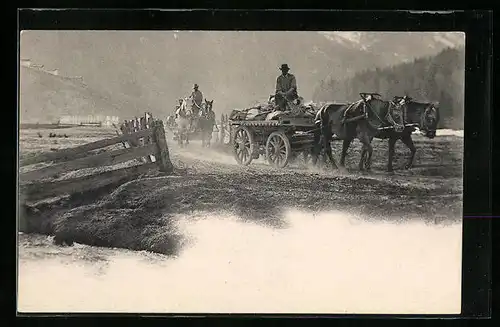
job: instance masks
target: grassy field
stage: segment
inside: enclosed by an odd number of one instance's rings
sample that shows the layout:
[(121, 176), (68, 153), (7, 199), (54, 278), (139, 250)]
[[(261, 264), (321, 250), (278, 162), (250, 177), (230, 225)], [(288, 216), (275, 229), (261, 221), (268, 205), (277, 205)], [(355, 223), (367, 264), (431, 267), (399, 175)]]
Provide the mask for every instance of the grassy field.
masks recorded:
[[(413, 138), (416, 146), (415, 168), (408, 170), (402, 169), (410, 151), (397, 142), (393, 174), (386, 173), (387, 157), (387, 141), (374, 140), (373, 172), (361, 174), (357, 170), (360, 152), (360, 143), (353, 143), (346, 162), (349, 172), (343, 175), (332, 169), (320, 170), (297, 162), (282, 170), (273, 169), (260, 159), (246, 167), (238, 166), (227, 148), (202, 149), (197, 141), (182, 149), (178, 148), (170, 135), (167, 136), (171, 157), (176, 169), (172, 176), (162, 176), (153, 172), (149, 175), (120, 186), (62, 198), (49, 202), (24, 207), (32, 232), (55, 235), (55, 240), (101, 246), (146, 250), (173, 255), (182, 247), (184, 236), (177, 229), (171, 217), (180, 213), (195, 216), (199, 213), (229, 213), (238, 216), (242, 221), (266, 225), (272, 228), (287, 228), (282, 212), (287, 208), (316, 212), (335, 209), (355, 214), (366, 220), (399, 223), (415, 220), (433, 224), (457, 223), (461, 221), (462, 209), (462, 164), (463, 138), (456, 136), (440, 136), (430, 140), (417, 136)], [(50, 129), (21, 129), (20, 156), (24, 157), (55, 149), (74, 146), (117, 135), (113, 129), (87, 127), (58, 130), (55, 134), (67, 134), (67, 138), (49, 138)], [(335, 154), (340, 155), (341, 142), (334, 145)]]

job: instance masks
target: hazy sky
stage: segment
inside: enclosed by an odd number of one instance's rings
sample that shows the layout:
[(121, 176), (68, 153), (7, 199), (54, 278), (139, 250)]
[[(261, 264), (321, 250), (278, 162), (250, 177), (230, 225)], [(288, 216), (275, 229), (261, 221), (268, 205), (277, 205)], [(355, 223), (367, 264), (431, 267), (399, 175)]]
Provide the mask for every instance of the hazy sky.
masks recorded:
[(175, 105), (177, 99), (190, 94), (193, 84), (197, 83), (207, 99), (214, 100), (214, 111), (228, 111), (235, 108), (247, 107), (265, 99), (274, 92), (276, 78), (280, 73), (278, 67), (283, 63), (287, 63), (297, 78), (299, 93), (307, 101), (311, 99), (315, 89), (320, 81), (329, 77), (343, 78), (358, 70), (390, 65), (416, 57), (433, 54), (450, 45), (462, 45), (464, 40), (463, 33), (424, 32), (383, 32), (301, 32), (255, 31), (241, 32), (221, 31), (23, 31), (20, 40), (20, 58), (29, 58), (49, 69), (58, 69), (61, 76), (82, 76), (87, 84), (102, 93), (109, 93), (113, 98), (125, 100), (137, 107), (147, 107), (154, 112), (169, 110)]

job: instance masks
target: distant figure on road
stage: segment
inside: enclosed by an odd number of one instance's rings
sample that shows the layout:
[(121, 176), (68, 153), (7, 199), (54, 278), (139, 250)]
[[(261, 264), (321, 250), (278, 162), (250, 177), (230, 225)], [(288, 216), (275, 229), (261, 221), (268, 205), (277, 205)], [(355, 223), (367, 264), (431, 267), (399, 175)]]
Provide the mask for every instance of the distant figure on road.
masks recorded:
[(202, 92), (197, 88), (199, 88), (197, 84), (194, 84), (193, 91), (190, 97), (192, 101), (192, 111), (195, 117), (199, 116), (199, 113), (202, 108), (203, 96)]
[(282, 64), (280, 68), (282, 74), (277, 78), (276, 87), (275, 100), (276, 104), (281, 111), (286, 111), (287, 107), (286, 105), (287, 101), (295, 101), (298, 97), (297, 86), (296, 79), (294, 75), (289, 73), (290, 69), (287, 64)]
[(182, 98), (178, 100), (178, 104), (175, 107), (173, 116), (176, 118), (177, 118), (177, 113), (178, 109), (182, 106), (183, 100)]

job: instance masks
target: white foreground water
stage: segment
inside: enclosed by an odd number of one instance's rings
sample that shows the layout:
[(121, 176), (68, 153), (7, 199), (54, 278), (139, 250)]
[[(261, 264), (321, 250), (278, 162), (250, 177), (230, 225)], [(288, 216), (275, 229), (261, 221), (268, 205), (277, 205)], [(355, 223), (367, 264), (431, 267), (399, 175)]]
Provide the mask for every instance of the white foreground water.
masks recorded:
[[(436, 136), (449, 136), (464, 137), (464, 131), (462, 130), (443, 129), (442, 129), (438, 129), (437, 131), (436, 129)], [(420, 132), (417, 130), (417, 131), (413, 133), (416, 135), (420, 135)]]
[(21, 245), (19, 252), (18, 311), (23, 312), (132, 312), (165, 313), (400, 313), (404, 314), (459, 313), (461, 301), (461, 261), (462, 231), (461, 224), (443, 226), (418, 223), (368, 223), (344, 213), (332, 212), (316, 215), (293, 211), (287, 214), (289, 228), (275, 229), (246, 222), (227, 216), (214, 216), (198, 218), (179, 217), (179, 226), (191, 240), (175, 258), (143, 252), (85, 246), (59, 247), (51, 244), (47, 236), (20, 235)]
[(464, 131), (462, 130), (443, 129), (438, 129), (436, 132), (436, 136), (451, 136), (464, 137)]

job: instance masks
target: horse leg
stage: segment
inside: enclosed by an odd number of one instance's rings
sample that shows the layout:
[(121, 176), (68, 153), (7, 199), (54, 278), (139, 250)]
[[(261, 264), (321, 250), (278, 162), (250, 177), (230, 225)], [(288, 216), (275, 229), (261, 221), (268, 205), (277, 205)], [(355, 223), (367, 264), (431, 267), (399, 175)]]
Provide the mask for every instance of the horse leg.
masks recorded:
[(207, 147), (210, 148), (211, 144), (212, 135), (213, 131), (213, 125), (210, 129), (210, 126), (207, 130)]
[(311, 155), (311, 162), (313, 166), (316, 166), (318, 162), (318, 153), (316, 149), (316, 145), (315, 148), (313, 148)]
[(395, 149), (395, 144), (397, 140), (398, 139), (394, 137), (390, 137), (388, 141), (389, 148), (388, 159), (388, 164), (387, 171), (389, 172), (393, 172), (393, 160)]
[(325, 157), (325, 161), (327, 155), (333, 165), (331, 166), (335, 169), (337, 169), (339, 168), (336, 161), (333, 157), (331, 145), (330, 141), (331, 139), (331, 133), (327, 133), (329, 134), (324, 138), (324, 147), (326, 156)]
[(178, 144), (182, 149), (183, 145), (183, 134), (182, 130), (178, 130), (177, 133), (177, 138)]
[(368, 161), (371, 159), (372, 150), (373, 151), (370, 140), (370, 137), (364, 133), (360, 135), (359, 139), (363, 145), (362, 147), (362, 151), (361, 158), (359, 164), (359, 168), (362, 172), (365, 168), (369, 170), (371, 165), (372, 164)]
[(304, 164), (307, 164), (309, 160), (309, 151), (308, 152), (307, 150), (302, 152), (303, 154), (304, 160)]
[(416, 152), (416, 148), (411, 137), (411, 134), (405, 134), (401, 139), (404, 144), (410, 149), (411, 153), (407, 163), (405, 166), (405, 169), (409, 169), (413, 167), (413, 163), (415, 154)]
[(321, 136), (320, 134), (316, 132), (314, 135), (313, 144), (313, 148), (312, 146), (311, 153), (312, 165), (315, 166), (318, 164), (318, 159), (321, 149)]
[(343, 140), (342, 148), (342, 152), (340, 161), (340, 165), (343, 167), (345, 167), (345, 160), (347, 153), (348, 150), (352, 141), (353, 140), (349, 138)]
[(312, 164), (318, 168), (322, 167), (321, 166), (321, 161), (325, 162), (326, 161), (323, 153), (322, 152), (322, 145), (320, 144), (318, 145), (317, 145), (312, 156)]
[(207, 147), (207, 139), (208, 141), (206, 128), (208, 126), (204, 125), (206, 124), (206, 122), (200, 121), (198, 127), (198, 129), (202, 138), (204, 146), (205, 147)]
[(371, 143), (373, 139), (371, 136), (368, 140), (369, 142), (369, 147), (367, 147), (367, 157), (365, 162), (366, 168), (366, 170), (370, 171), (371, 170), (372, 156), (373, 152), (373, 148), (371, 145)]
[(365, 167), (367, 152), (367, 150), (364, 144), (362, 146), (360, 160), (358, 166), (358, 167), (360, 171), (364, 171)]

